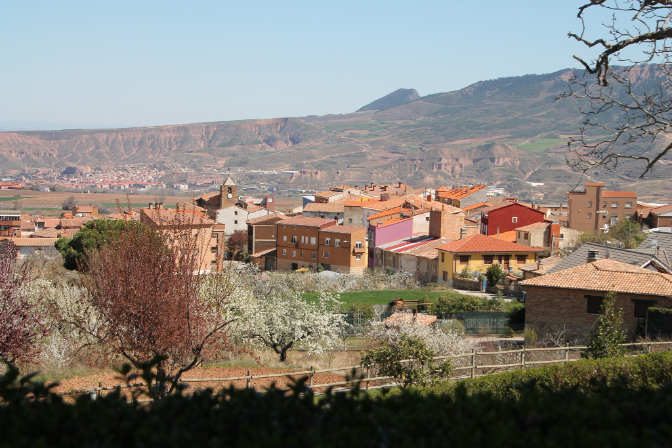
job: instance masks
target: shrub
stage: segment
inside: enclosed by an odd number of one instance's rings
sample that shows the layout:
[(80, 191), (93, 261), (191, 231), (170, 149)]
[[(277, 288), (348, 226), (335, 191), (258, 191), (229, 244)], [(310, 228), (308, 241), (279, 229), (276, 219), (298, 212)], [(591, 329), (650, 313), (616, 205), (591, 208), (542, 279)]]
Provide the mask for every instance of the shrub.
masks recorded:
[(600, 358), (607, 358), (623, 356), (625, 349), (621, 344), (625, 342), (626, 335), (622, 328), (623, 320), (623, 309), (615, 307), (616, 292), (608, 292), (604, 299), (601, 308), (601, 313), (595, 325), (594, 331), (588, 337), (588, 348), (586, 352), (582, 353), (582, 356), (595, 359)]
[(493, 287), (497, 285), (500, 281), (504, 279), (505, 275), (501, 268), (499, 264), (492, 264), (487, 268), (486, 273), (488, 287)]
[(372, 320), (375, 316), (373, 305), (359, 302), (351, 304), (347, 312), (353, 313), (355, 319), (359, 318), (362, 323), (367, 322)]
[(435, 352), (420, 338), (416, 336), (410, 336), (404, 333), (396, 343), (384, 341), (381, 347), (377, 348), (362, 356), (362, 366), (368, 368), (375, 367), (378, 376), (389, 376), (404, 387), (408, 387), (413, 385), (426, 386), (436, 378), (442, 376), (450, 376), (451, 372), (450, 360), (437, 367), (434, 360)]

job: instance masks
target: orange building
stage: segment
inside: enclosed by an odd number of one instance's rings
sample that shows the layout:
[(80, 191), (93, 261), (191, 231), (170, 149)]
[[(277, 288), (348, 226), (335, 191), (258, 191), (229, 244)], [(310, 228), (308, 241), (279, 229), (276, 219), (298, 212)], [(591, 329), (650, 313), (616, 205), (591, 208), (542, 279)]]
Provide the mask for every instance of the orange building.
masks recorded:
[(335, 220), (313, 217), (297, 216), (277, 222), (276, 242), (277, 252), (277, 270), (317, 269), (320, 264), (327, 270), (345, 273), (360, 273), (365, 270), (367, 263), (367, 253), (366, 228), (360, 227), (338, 226)]

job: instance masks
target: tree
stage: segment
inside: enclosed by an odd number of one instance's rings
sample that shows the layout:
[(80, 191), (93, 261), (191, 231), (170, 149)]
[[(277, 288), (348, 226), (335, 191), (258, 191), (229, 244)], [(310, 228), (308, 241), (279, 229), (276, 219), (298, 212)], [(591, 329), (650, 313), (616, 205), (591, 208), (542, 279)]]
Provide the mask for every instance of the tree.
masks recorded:
[(487, 268), (486, 273), (488, 287), (493, 287), (497, 285), (505, 276), (505, 275), (501, 268), (500, 264), (492, 264)]
[(587, 243), (605, 244), (608, 243), (615, 247), (630, 249), (636, 248), (647, 237), (638, 223), (625, 219), (621, 219), (608, 229), (608, 234), (601, 231), (584, 232), (580, 235), (579, 240), (581, 245)]
[[(672, 3), (668, 0), (591, 0), (579, 8), (578, 17), (583, 25), (580, 33), (569, 33), (570, 37), (598, 52), (597, 56), (589, 62), (578, 56), (573, 57), (582, 64), (586, 71), (582, 77), (575, 77), (570, 83), (570, 91), (560, 96), (578, 98), (588, 102), (589, 107), (581, 111), (586, 114), (579, 136), (570, 140), (569, 147), (574, 157), (568, 160), (571, 167), (584, 172), (597, 168), (615, 170), (623, 160), (637, 161), (646, 163), (639, 177), (644, 177), (672, 148), (672, 143), (664, 140), (672, 122), (672, 72), (670, 64), (672, 53), (670, 42), (672, 35)], [(590, 11), (598, 15), (607, 11), (612, 17), (604, 24), (605, 36), (594, 38), (587, 38), (586, 16)], [(663, 139), (663, 144), (649, 154), (641, 152), (636, 143), (652, 145)], [(651, 82), (637, 82), (642, 78)], [(622, 64), (619, 68), (611, 63)]]
[(626, 336), (622, 328), (623, 320), (623, 309), (615, 307), (615, 300), (617, 296), (615, 292), (608, 292), (603, 300), (599, 317), (595, 325), (595, 330), (588, 336), (588, 348), (582, 356), (595, 359), (617, 357), (623, 356), (625, 349), (621, 344), (625, 342)]
[(80, 274), (85, 293), (72, 312), (65, 311), (66, 319), (95, 340), (127, 358), (137, 369), (150, 362), (155, 362), (158, 378), (170, 378), (169, 394), (175, 389), (183, 373), (199, 365), (211, 354), (231, 348), (227, 326), (237, 319), (235, 301), (239, 296), (239, 276), (233, 271), (204, 275), (194, 274), (199, 272), (198, 235), (186, 224), (182, 227), (173, 226), (166, 232), (157, 231), (143, 225), (130, 226), (121, 230), (117, 238), (113, 238), (96, 252), (86, 253), (87, 274)]
[(272, 289), (267, 294), (255, 296), (248, 309), (249, 316), (246, 321), (241, 321), (243, 334), (250, 340), (257, 341), (273, 350), (280, 355), (280, 362), (286, 361), (288, 349), (297, 348), (303, 348), (312, 353), (321, 353), (339, 344), (344, 330), (348, 325), (345, 321), (345, 314), (338, 312), (339, 301), (329, 294), (321, 293), (315, 302), (310, 302), (304, 299), (299, 292), (285, 292)]
[(98, 219), (88, 222), (85, 227), (80, 230), (71, 238), (61, 238), (55, 242), (55, 246), (60, 252), (64, 260), (64, 267), (69, 270), (86, 269), (86, 264), (87, 254), (98, 250), (103, 246), (119, 238), (120, 233), (124, 230), (139, 227), (143, 225), (135, 221)]
[(76, 204), (76, 200), (74, 196), (70, 196), (64, 200), (62, 204), (62, 209), (65, 210), (71, 210)]
[(45, 311), (41, 309), (45, 302), (44, 297), (40, 292), (30, 288), (30, 266), (26, 263), (18, 267), (16, 257), (17, 249), (15, 245), (10, 242), (4, 252), (0, 252), (0, 357), (12, 363), (30, 361), (38, 355), (37, 342), (48, 335), (50, 331), (50, 324), (45, 317)]

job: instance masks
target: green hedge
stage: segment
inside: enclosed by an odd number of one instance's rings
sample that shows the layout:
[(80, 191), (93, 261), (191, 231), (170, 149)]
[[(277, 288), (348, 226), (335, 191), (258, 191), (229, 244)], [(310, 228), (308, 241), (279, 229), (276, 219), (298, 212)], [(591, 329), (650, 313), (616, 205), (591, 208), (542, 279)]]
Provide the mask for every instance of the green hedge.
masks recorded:
[(597, 382), (610, 386), (622, 383), (625, 377), (630, 388), (653, 388), (672, 383), (672, 353), (667, 352), (626, 358), (611, 358), (595, 360), (583, 360), (561, 365), (555, 365), (522, 370), (508, 371), (478, 378), (441, 383), (427, 391), (433, 393), (453, 393), (461, 385), (468, 394), (487, 393), (499, 398), (520, 397), (522, 385), (534, 382), (537, 388), (544, 390), (555, 390), (563, 388), (576, 388), (579, 392), (586, 393), (593, 390), (593, 384)]
[[(635, 359), (604, 361), (582, 361), (562, 373), (560, 381), (553, 380), (553, 368), (533, 369), (516, 379), (518, 387), (506, 389), (506, 375), (495, 375), (492, 385), (478, 389), (475, 384), (486, 384), (483, 380), (464, 382), (450, 393), (431, 393), (408, 391), (372, 397), (364, 394), (334, 394), (318, 399), (299, 385), (290, 394), (272, 389), (263, 394), (248, 390), (229, 389), (217, 394), (207, 391), (171, 396), (155, 403), (134, 405), (113, 394), (94, 401), (85, 396), (70, 405), (56, 399), (38, 401), (21, 399), (22, 390), (0, 384), (0, 396), (7, 402), (0, 405), (0, 445), (16, 447), (38, 446), (129, 447), (179, 446), (200, 447), (230, 446), (239, 447), (409, 447), (449, 446), (454, 447), (628, 447), (669, 446), (672, 435), (672, 387), (657, 387), (669, 382), (670, 356), (652, 355)], [(548, 390), (522, 381), (537, 377), (537, 385), (558, 384), (558, 389)], [(581, 387), (570, 387), (580, 381), (569, 379), (572, 372), (580, 377)], [(515, 398), (508, 395), (512, 389), (518, 394)], [(606, 384), (595, 381), (606, 377)], [(618, 382), (619, 372), (626, 375)], [(479, 390), (495, 391), (493, 395)]]

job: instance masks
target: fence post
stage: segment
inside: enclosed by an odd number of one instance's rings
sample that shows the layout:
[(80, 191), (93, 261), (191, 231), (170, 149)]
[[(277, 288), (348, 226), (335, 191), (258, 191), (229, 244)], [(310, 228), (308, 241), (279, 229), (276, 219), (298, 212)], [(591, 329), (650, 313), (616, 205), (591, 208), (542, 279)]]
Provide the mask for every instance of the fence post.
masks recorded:
[(565, 364), (569, 362), (569, 343), (566, 344), (565, 357)]
[(248, 370), (247, 375), (246, 385), (246, 389), (249, 389), (251, 385), (251, 378), (252, 380), (251, 370)]
[(369, 385), (370, 381), (368, 380), (370, 377), (370, 369), (371, 368), (367, 367), (366, 372), (366, 380), (367, 378), (366, 385), (366, 390), (369, 390)]
[(99, 389), (97, 392), (97, 394), (100, 398), (102, 395), (102, 382), (101, 382), (98, 383)]
[(312, 365), (310, 368), (309, 384), (309, 388), (313, 388), (314, 371), (314, 367)]
[(521, 370), (524, 370), (525, 368), (525, 347), (524, 345), (521, 354)]
[(472, 357), (471, 374), (471, 378), (474, 378), (475, 376), (475, 366), (476, 368), (475, 361), (476, 351), (472, 347)]
[(647, 351), (650, 355), (651, 351), (651, 345), (649, 342), (647, 345)]

